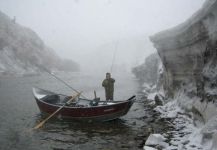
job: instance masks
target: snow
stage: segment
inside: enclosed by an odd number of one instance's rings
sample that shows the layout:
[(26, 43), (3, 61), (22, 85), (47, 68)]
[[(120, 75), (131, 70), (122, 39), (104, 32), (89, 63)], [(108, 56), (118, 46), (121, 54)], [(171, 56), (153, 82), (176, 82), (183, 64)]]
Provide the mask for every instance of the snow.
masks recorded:
[(146, 150), (158, 150), (156, 149), (148, 146), (144, 146), (143, 149)]
[(154, 100), (156, 95), (158, 94), (155, 92), (153, 93), (148, 94), (148, 95), (147, 99), (150, 100)]
[[(145, 150), (154, 149), (158, 149), (160, 145), (163, 150), (171, 150), (175, 149), (180, 150), (199, 150), (197, 149), (206, 150), (217, 150), (217, 104), (215, 101), (209, 102), (201, 102), (199, 97), (185, 94), (188, 93), (196, 93), (196, 89), (194, 84), (186, 81), (187, 84), (180, 88), (175, 94), (174, 98), (165, 100), (164, 101), (166, 104), (162, 106), (156, 106), (154, 110), (160, 113), (160, 118), (165, 118), (170, 120), (169, 122), (174, 129), (168, 131), (162, 135), (156, 133), (149, 136), (143, 149)], [(145, 84), (143, 86), (147, 95), (147, 100), (154, 102), (156, 95), (164, 95), (164, 91), (160, 89), (160, 90), (156, 92), (156, 87), (152, 85), (152, 86)], [(205, 86), (206, 93), (217, 94), (216, 89)], [(200, 114), (193, 112), (194, 108)], [(214, 68), (214, 72), (217, 73), (217, 72)]]
[[(154, 109), (162, 114), (159, 116), (162, 118), (170, 118), (173, 120), (170, 122), (174, 129), (172, 129), (166, 133), (162, 135), (158, 134), (152, 134), (149, 136), (143, 149), (145, 150), (146, 146), (150, 146), (154, 147), (158, 145), (162, 146), (164, 150), (171, 150), (175, 149), (180, 150), (199, 150), (197, 149), (206, 150), (213, 150), (217, 149), (214, 145), (216, 143), (215, 139), (217, 139), (217, 117), (215, 117), (204, 125), (200, 126), (196, 126), (194, 125), (194, 121), (192, 117), (192, 114), (188, 115), (186, 115), (186, 111), (181, 108), (184, 104), (181, 102), (186, 103), (184, 102), (190, 98), (183, 100), (187, 97), (183, 93), (179, 93), (179, 97), (178, 95), (174, 100), (170, 100), (168, 103), (163, 106), (158, 106)], [(193, 101), (197, 98), (193, 98), (189, 104), (195, 102)], [(170, 142), (165, 144), (165, 140)], [(216, 137), (214, 140), (212, 136)], [(205, 135), (210, 135), (206, 137)]]
[(164, 93), (164, 92), (161, 88), (157, 93), (156, 90), (156, 86), (152, 86), (151, 88), (151, 86), (147, 84), (143, 84), (143, 88), (144, 88), (143, 92), (147, 95), (147, 99), (150, 101), (154, 101), (155, 100), (155, 96), (157, 96), (157, 95), (161, 98), (165, 96)]
[(145, 82), (142, 87), (146, 90), (150, 90), (151, 88), (151, 86), (147, 83)]
[(166, 139), (167, 138), (165, 138), (160, 134), (151, 134), (148, 138), (145, 144), (145, 145), (150, 146), (155, 145), (159, 145), (165, 148), (166, 147), (168, 147), (168, 144), (164, 142)]
[[(180, 150), (199, 150), (197, 149), (206, 150), (217, 150), (217, 105), (215, 101), (211, 102), (201, 102), (199, 97), (195, 96), (190, 96), (185, 93), (195, 92), (197, 90), (193, 84), (189, 83), (181, 88), (179, 91), (177, 91), (174, 98), (165, 100), (166, 104), (162, 106), (156, 106), (154, 110), (160, 113), (160, 117), (163, 118), (169, 119), (171, 124), (174, 129), (168, 131), (162, 135), (156, 133), (149, 136), (143, 149), (149, 150), (149, 145), (152, 148), (158, 148), (158, 146), (162, 146), (164, 150), (171, 150), (175, 149)], [(147, 92), (147, 97), (149, 101), (154, 101), (155, 95), (162, 95), (158, 92), (154, 92), (151, 88), (150, 92)], [(206, 87), (206, 93), (217, 93), (216, 90), (212, 90)], [(194, 109), (200, 114), (192, 113)], [(199, 115), (199, 119), (197, 115)], [(167, 143), (164, 142), (167, 141)]]
[(158, 106), (154, 109), (157, 111), (161, 113), (161, 117), (164, 118), (175, 118), (179, 112), (182, 112), (183, 114), (183, 110), (181, 110), (181, 109), (178, 105), (177, 101), (171, 101), (166, 104), (167, 105), (162, 106)]
[(209, 120), (204, 126), (201, 131), (202, 133), (207, 134), (212, 134), (216, 133), (217, 135), (217, 116), (215, 116)]

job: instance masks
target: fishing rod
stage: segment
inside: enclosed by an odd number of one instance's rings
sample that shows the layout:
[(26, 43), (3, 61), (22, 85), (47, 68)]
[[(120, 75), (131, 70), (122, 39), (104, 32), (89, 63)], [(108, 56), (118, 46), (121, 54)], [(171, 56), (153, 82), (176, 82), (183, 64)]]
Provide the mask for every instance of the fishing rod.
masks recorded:
[(110, 71), (111, 74), (112, 72), (112, 71), (115, 59), (116, 53), (117, 53), (118, 41), (117, 41), (115, 46), (115, 50), (113, 56), (112, 63)]
[[(46, 72), (51, 75), (55, 78), (63, 83), (68, 87), (77, 93), (77, 94), (80, 93), (79, 91), (72, 87), (64, 81), (55, 75), (53, 74), (55, 73), (52, 73), (47, 69), (44, 67), (40, 66), (40, 68), (41, 68)], [(84, 94), (79, 94), (84, 98), (86, 99), (88, 98), (83, 95)]]

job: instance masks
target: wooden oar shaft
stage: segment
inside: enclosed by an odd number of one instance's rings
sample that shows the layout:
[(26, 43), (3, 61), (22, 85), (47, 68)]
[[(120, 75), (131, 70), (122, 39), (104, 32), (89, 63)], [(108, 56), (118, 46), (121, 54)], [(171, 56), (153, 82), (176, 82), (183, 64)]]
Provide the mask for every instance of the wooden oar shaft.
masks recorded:
[(39, 123), (39, 124), (34, 127), (34, 129), (37, 129), (43, 126), (45, 122), (55, 115), (55, 114), (61, 110), (65, 105), (63, 106), (58, 109), (53, 113), (45, 119)]
[(74, 97), (73, 95), (72, 98), (67, 101), (64, 105), (59, 108), (45, 119), (39, 123), (39, 124), (34, 127), (33, 129), (37, 129), (43, 126), (45, 123), (47, 121), (51, 118), (63, 108), (64, 108), (67, 103), (69, 103), (81, 94), (81, 92), (77, 93)]

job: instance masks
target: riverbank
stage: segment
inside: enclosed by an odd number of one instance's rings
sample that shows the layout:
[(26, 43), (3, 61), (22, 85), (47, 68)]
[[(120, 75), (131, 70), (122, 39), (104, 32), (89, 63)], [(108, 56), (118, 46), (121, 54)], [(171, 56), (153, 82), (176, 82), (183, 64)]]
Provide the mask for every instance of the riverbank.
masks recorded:
[[(215, 146), (216, 138), (215, 132), (217, 119), (213, 119), (207, 123), (203, 119), (203, 118), (199, 112), (192, 112), (186, 111), (180, 101), (181, 98), (183, 102), (183, 99), (191, 101), (198, 102), (197, 98), (190, 100), (184, 93), (180, 93), (176, 98), (168, 100), (166, 104), (162, 106), (157, 106), (153, 109), (157, 112), (160, 113), (160, 117), (162, 120), (166, 120), (167, 124), (171, 127), (164, 133), (160, 133), (156, 132), (150, 135), (146, 141), (143, 150), (157, 150), (159, 149), (168, 150), (178, 149), (176, 150), (215, 150), (217, 147)], [(155, 104), (154, 99), (149, 99), (150, 103)], [(153, 98), (156, 93), (153, 93), (148, 96)], [(208, 109), (211, 111), (213, 110)], [(194, 110), (197, 111), (197, 109)], [(206, 109), (203, 110), (206, 111)], [(209, 108), (209, 103), (208, 106)]]
[[(150, 39), (153, 43), (155, 48), (156, 48), (162, 64), (163, 71), (159, 75), (161, 76), (155, 81), (161, 81), (154, 85), (157, 92), (161, 87), (164, 91), (165, 96), (164, 100), (165, 106), (158, 107), (158, 110), (168, 118), (168, 114), (172, 119), (171, 124), (174, 124), (174, 128), (178, 130), (172, 130), (173, 139), (166, 143), (165, 149), (169, 149), (176, 145), (175, 149), (196, 149), (213, 150), (217, 149), (217, 129), (217, 81), (217, 57), (216, 53), (217, 45), (217, 0), (206, 0), (202, 7), (183, 23), (177, 26), (158, 33), (150, 37)], [(169, 139), (158, 135), (157, 137), (161, 137), (161, 142)], [(178, 129), (180, 125), (183, 130)], [(180, 136), (180, 132), (184, 134)]]

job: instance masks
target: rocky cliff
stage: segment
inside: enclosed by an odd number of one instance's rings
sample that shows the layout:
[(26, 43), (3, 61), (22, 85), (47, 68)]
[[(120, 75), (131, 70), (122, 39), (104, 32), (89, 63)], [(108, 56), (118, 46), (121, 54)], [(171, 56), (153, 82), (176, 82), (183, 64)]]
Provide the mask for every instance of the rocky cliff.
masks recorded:
[[(164, 83), (164, 90), (168, 98), (177, 99), (181, 107), (188, 111), (193, 112), (198, 119), (198, 115), (204, 124), (203, 128), (200, 133), (203, 133), (203, 143), (206, 138), (213, 138), (213, 141), (217, 140), (217, 134), (216, 130), (217, 124), (217, 0), (207, 0), (201, 9), (185, 22), (171, 29), (161, 32), (150, 37), (151, 40), (154, 44), (162, 61), (164, 69), (163, 75)], [(212, 149), (216, 148), (215, 142), (212, 142)]]
[(78, 65), (74, 62), (70, 60), (64, 60), (57, 56), (51, 48), (47, 47), (34, 31), (28, 28), (22, 26), (16, 23), (15, 20), (12, 20), (7, 16), (4, 13), (0, 12), (0, 73), (12, 74), (16, 74), (35, 73), (40, 71), (40, 66), (48, 67), (46, 68), (50, 69), (59, 70), (78, 71)]
[(169, 96), (173, 96), (174, 91), (184, 84), (193, 81), (193, 83), (196, 87), (198, 96), (203, 96), (204, 86), (204, 80), (209, 80), (210, 82), (214, 80), (211, 76), (210, 72), (215, 65), (216, 50), (217, 42), (216, 43), (217, 35), (217, 19), (216, 21), (217, 13), (217, 2), (214, 0), (210, 0), (205, 3), (203, 8), (196, 13), (189, 19), (184, 23), (172, 29), (159, 33), (155, 35), (150, 38), (156, 48), (165, 68), (164, 76), (167, 81), (166, 91), (168, 92)]

